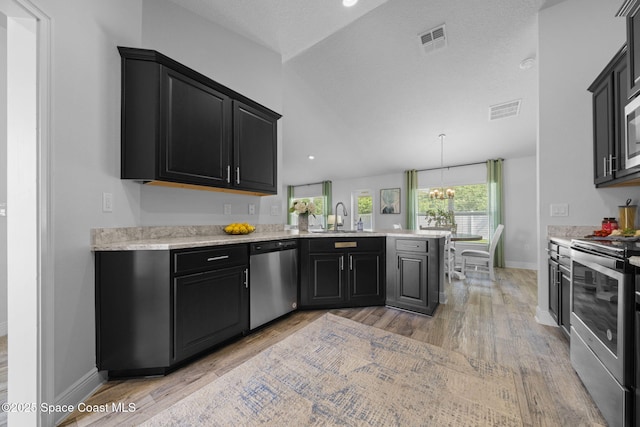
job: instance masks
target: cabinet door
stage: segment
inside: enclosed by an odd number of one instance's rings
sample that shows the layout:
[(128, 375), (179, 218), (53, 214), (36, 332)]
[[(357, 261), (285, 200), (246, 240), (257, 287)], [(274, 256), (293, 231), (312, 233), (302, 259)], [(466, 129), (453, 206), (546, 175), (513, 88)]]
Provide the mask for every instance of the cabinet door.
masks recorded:
[(556, 261), (549, 259), (548, 264), (548, 271), (549, 293), (549, 312), (556, 322), (560, 321), (559, 320), (559, 295), (558, 270), (558, 264)]
[(195, 354), (223, 341), (240, 334), (248, 329), (248, 290), (246, 286), (246, 278), (247, 270), (243, 267), (231, 268), (179, 277), (174, 279), (173, 309), (174, 313), (174, 361), (178, 361)]
[(307, 281), (307, 289), (301, 294), (304, 306), (327, 306), (331, 304), (339, 304), (345, 301), (345, 296), (344, 291), (345, 285), (344, 281), (345, 253), (339, 253), (335, 254), (309, 254), (309, 265)]
[(570, 291), (571, 286), (570, 271), (560, 266), (560, 283), (559, 281), (560, 289), (560, 325), (568, 337), (570, 334), (570, 306), (571, 302)]
[(612, 173), (609, 167), (613, 160), (614, 152), (613, 101), (612, 80), (610, 75), (598, 84), (593, 91), (593, 117), (594, 139), (594, 182), (596, 185), (613, 179)]
[(640, 92), (640, 8), (640, 2), (633, 2), (636, 3), (630, 6), (630, 12), (627, 18), (627, 39), (629, 59), (628, 61), (629, 67), (629, 72), (628, 76), (629, 88), (628, 98), (630, 99)]
[(381, 278), (382, 272), (381, 255), (378, 253), (348, 253), (349, 273), (349, 301), (354, 305), (378, 305), (384, 303), (384, 292)]
[(412, 253), (397, 252), (397, 269), (396, 292), (396, 301), (405, 307), (403, 308), (414, 309), (422, 313), (429, 305), (429, 298), (427, 290), (427, 284), (428, 262), (427, 255)]
[(231, 156), (230, 158), (231, 139), (230, 128), (231, 102), (230, 98), (198, 82), (168, 68), (164, 68), (163, 75), (161, 138), (158, 169), (160, 177), (172, 181), (221, 187), (226, 187), (230, 178)]
[(234, 153), (234, 163), (233, 178), (234, 186), (242, 189), (253, 190), (265, 193), (277, 193), (277, 120), (257, 109), (237, 101), (233, 101), (233, 113), (234, 135), (233, 139)]

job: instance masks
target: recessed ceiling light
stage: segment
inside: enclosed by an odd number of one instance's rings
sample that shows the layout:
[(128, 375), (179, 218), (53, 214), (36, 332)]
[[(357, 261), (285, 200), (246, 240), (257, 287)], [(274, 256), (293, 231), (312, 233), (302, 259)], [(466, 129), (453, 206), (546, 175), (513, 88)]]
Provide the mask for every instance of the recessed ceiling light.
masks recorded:
[(315, 158), (315, 156), (313, 155), (309, 155), (308, 158), (310, 160), (314, 160)]
[(357, 2), (359, 0), (343, 0), (343, 4), (345, 7), (349, 7), (354, 6)]

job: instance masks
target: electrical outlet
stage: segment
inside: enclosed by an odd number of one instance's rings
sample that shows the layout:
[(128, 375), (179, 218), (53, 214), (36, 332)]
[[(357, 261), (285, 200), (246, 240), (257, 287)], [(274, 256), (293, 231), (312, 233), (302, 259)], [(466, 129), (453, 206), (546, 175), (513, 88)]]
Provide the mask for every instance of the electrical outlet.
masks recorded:
[(255, 204), (249, 204), (248, 207), (248, 213), (251, 215), (255, 215), (256, 211), (256, 209)]
[(102, 196), (102, 208), (103, 212), (113, 212), (113, 194), (111, 193), (104, 192)]
[(276, 205), (272, 205), (271, 208), (271, 216), (279, 216), (280, 214), (280, 206)]
[(562, 204), (551, 204), (550, 207), (550, 216), (555, 217), (567, 217), (568, 215), (569, 205), (565, 203), (560, 203)]
[(224, 204), (224, 215), (231, 215), (231, 204)]

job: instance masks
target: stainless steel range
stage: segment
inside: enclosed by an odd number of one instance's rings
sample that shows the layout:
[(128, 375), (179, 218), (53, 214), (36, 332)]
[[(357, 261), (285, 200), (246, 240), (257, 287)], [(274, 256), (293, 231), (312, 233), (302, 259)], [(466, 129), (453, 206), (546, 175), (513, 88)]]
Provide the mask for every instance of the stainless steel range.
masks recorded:
[(634, 346), (633, 342), (635, 298), (633, 267), (627, 261), (628, 256), (640, 254), (640, 247), (636, 242), (578, 239), (572, 241), (571, 250), (572, 269), (571, 280), (571, 360), (574, 368), (610, 426), (633, 426), (634, 357)]

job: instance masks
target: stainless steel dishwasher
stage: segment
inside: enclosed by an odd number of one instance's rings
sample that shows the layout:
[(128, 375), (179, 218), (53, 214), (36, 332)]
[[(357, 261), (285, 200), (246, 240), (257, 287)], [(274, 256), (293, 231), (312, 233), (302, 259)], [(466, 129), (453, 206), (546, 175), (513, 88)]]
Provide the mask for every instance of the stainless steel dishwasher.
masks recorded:
[(250, 329), (254, 329), (296, 309), (297, 305), (297, 249), (298, 245), (296, 240), (262, 242), (250, 244)]

